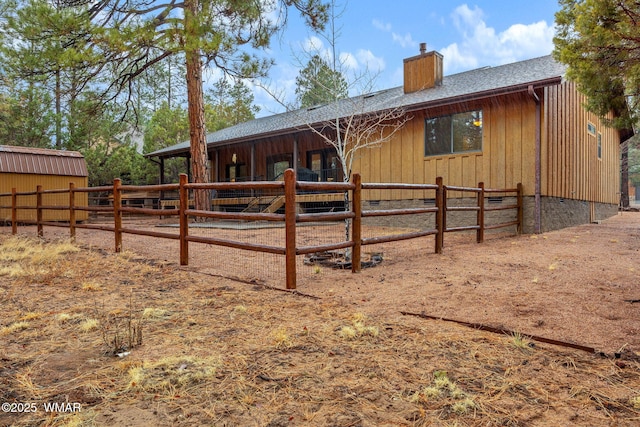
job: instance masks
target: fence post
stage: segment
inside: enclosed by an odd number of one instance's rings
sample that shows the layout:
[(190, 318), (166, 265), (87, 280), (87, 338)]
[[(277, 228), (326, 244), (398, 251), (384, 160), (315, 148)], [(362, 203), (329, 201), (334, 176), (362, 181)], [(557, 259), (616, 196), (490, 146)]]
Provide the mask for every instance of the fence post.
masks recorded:
[[(443, 236), (444, 239), (444, 233), (446, 233), (447, 229), (447, 192), (448, 192), (447, 188), (444, 184), (442, 187), (442, 216)], [(444, 248), (444, 244), (443, 242), (443, 246)]]
[(43, 218), (42, 211), (42, 185), (37, 185), (36, 190), (36, 213), (37, 233), (38, 237), (43, 237), (43, 227), (42, 222)]
[(188, 236), (188, 218), (186, 211), (189, 207), (188, 189), (184, 186), (188, 183), (188, 176), (185, 174), (180, 174), (179, 181), (180, 186), (179, 189), (179, 221), (180, 229), (179, 233), (180, 249), (180, 265), (188, 265), (188, 260), (189, 256), (187, 236)]
[(285, 196), (285, 246), (286, 268), (286, 289), (296, 289), (296, 201), (296, 177), (294, 169), (288, 169), (284, 172)]
[(518, 204), (517, 213), (517, 219), (518, 223), (517, 228), (517, 233), (522, 235), (523, 225), (523, 187), (522, 183), (517, 183), (517, 206)]
[(352, 212), (355, 214), (352, 222), (352, 240), (354, 244), (352, 251), (352, 273), (357, 273), (361, 271), (361, 219), (362, 215), (361, 192), (362, 183), (360, 174), (356, 173), (352, 175), (352, 182), (355, 187), (352, 194)]
[(75, 183), (70, 181), (69, 186), (69, 225), (70, 237), (72, 241), (75, 241), (76, 233), (75, 224), (76, 226), (75, 205)]
[(121, 192), (120, 188), (121, 184), (121, 180), (115, 177), (113, 187), (113, 203), (114, 225), (115, 247), (115, 252), (117, 253), (121, 252), (122, 248), (122, 223), (121, 200)]
[(438, 187), (436, 191), (436, 205), (437, 209), (436, 216), (436, 229), (437, 231), (435, 239), (435, 253), (440, 254), (442, 253), (443, 244), (444, 228), (444, 209), (446, 208), (443, 203), (444, 188), (443, 185), (443, 177), (436, 177), (436, 183)]
[(477, 204), (479, 209), (477, 213), (477, 223), (479, 227), (477, 231), (477, 243), (482, 243), (484, 239), (484, 233), (485, 221), (484, 217), (485, 211), (485, 205), (484, 201), (485, 197), (485, 186), (484, 182), (479, 182), (478, 186), (480, 190), (477, 197)]
[(12, 218), (12, 234), (15, 235), (17, 234), (17, 190), (14, 186), (14, 188), (12, 188), (12, 214), (11, 212)]

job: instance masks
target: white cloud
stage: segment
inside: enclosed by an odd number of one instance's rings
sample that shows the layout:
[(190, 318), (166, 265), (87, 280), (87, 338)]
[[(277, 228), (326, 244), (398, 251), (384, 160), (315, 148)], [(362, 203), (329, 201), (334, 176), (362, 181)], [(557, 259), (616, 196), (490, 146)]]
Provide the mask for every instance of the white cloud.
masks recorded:
[(411, 34), (407, 33), (403, 36), (400, 35), (394, 32), (392, 32), (392, 38), (394, 42), (398, 44), (403, 48), (407, 48), (416, 46), (417, 44), (412, 38)]
[(308, 53), (316, 52), (320, 53), (325, 49), (323, 41), (319, 37), (315, 36), (312, 36), (306, 39), (305, 39), (302, 45), (303, 52), (310, 52)]
[(554, 27), (543, 21), (530, 24), (515, 24), (504, 31), (500, 32), (486, 24), (483, 11), (476, 6), (471, 10), (465, 3), (455, 9), (451, 16), (454, 25), (462, 37), (461, 42), (451, 44), (441, 50), (445, 58), (445, 72), (454, 72), (484, 65), (498, 65), (512, 62), (528, 58), (550, 54), (553, 48)]
[(397, 44), (404, 48), (414, 47), (418, 45), (418, 43), (414, 41), (410, 33), (406, 33), (405, 35), (401, 35), (393, 31), (392, 30), (392, 24), (383, 22), (375, 18), (372, 22), (373, 27), (379, 30), (387, 33), (391, 33), (392, 41)]
[(370, 50), (359, 49), (356, 54), (356, 57), (359, 63), (366, 69), (375, 74), (384, 70), (386, 65), (384, 59), (385, 58), (375, 56)]
[(472, 55), (466, 55), (461, 53), (457, 43), (453, 43), (440, 51), (444, 58), (444, 70), (445, 74), (449, 74), (452, 70), (473, 69), (478, 67), (478, 58)]
[(386, 32), (390, 32), (392, 27), (390, 23), (385, 23), (379, 20), (375, 19), (372, 22), (373, 27), (377, 29)]

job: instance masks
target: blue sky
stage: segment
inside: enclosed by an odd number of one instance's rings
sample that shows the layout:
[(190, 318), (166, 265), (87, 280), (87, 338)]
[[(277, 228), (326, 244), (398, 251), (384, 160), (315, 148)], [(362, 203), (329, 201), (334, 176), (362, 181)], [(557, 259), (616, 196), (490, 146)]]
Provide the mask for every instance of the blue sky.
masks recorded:
[[(504, 0), (465, 2), (449, 2), (426, 0), (405, 0), (385, 1), (363, 0), (337, 0), (346, 6), (343, 14), (336, 24), (342, 30), (336, 45), (345, 68), (359, 73), (366, 68), (377, 72), (375, 90), (401, 86), (403, 59), (419, 54), (419, 42), (426, 42), (428, 51), (435, 50), (443, 54), (445, 75), (486, 66), (493, 66), (550, 54), (553, 48), (554, 14), (560, 9), (557, 0), (538, 0), (534, 1)], [(300, 68), (309, 58), (303, 52), (311, 43), (317, 48), (326, 49), (328, 45), (308, 30), (297, 15), (290, 13), (289, 24), (280, 38), (274, 40), (268, 55), (274, 58), (277, 63), (270, 73), (269, 86), (276, 92), (290, 100), (294, 98), (295, 80)], [(268, 94), (256, 88), (255, 101), (262, 109), (260, 116), (284, 111)]]

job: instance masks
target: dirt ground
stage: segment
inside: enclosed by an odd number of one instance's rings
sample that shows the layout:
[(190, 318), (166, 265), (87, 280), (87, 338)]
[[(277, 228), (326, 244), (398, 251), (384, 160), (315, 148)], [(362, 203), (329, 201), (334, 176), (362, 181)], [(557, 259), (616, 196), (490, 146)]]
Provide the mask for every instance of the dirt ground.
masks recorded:
[[(300, 263), (297, 293), (284, 292), (282, 257), (266, 256), (192, 243), (189, 267), (179, 267), (176, 241), (127, 235), (123, 254), (114, 254), (112, 234), (78, 230), (79, 252), (64, 253), (55, 261), (31, 265), (32, 260), (0, 256), (0, 266), (21, 265), (26, 274), (0, 273), (0, 337), (5, 343), (0, 349), (0, 400), (36, 404), (37, 413), (0, 412), (0, 425), (245, 425), (268, 426), (327, 425), (335, 426), (422, 425), (637, 425), (640, 421), (640, 213), (626, 212), (602, 222), (531, 236), (491, 236), (478, 245), (471, 234), (446, 235), (444, 254), (434, 254), (432, 237), (369, 247), (383, 256), (383, 262), (358, 274)], [(240, 234), (249, 241), (261, 242), (279, 239), (277, 229), (192, 231), (224, 238)], [(54, 400), (82, 404), (80, 412), (45, 412), (43, 404)], [(300, 228), (299, 242), (332, 239), (331, 232)], [(496, 335), (439, 319), (445, 318), (513, 331)], [(582, 350), (534, 341), (531, 335), (586, 347)], [(66, 236), (67, 230), (47, 227), (44, 235), (49, 241)], [(11, 243), (9, 227), (0, 228), (0, 242)], [(19, 233), (34, 236), (34, 228), (21, 228)], [(370, 228), (369, 234), (397, 232)], [(93, 329), (82, 326), (89, 320), (97, 320)]]

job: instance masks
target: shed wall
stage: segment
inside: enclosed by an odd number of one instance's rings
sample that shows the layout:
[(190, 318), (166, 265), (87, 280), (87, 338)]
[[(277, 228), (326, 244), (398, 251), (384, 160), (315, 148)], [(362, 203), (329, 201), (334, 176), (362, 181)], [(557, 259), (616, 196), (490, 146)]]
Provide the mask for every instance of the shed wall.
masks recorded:
[[(51, 175), (4, 173), (0, 173), (0, 193), (11, 193), (13, 187), (19, 192), (30, 192), (36, 190), (37, 185), (42, 185), (43, 189), (63, 189), (68, 188), (70, 182), (74, 182), (77, 187), (88, 187), (88, 177), (82, 177)], [(69, 206), (69, 194), (51, 194), (43, 195), (43, 205), (54, 206)], [(44, 210), (43, 215), (43, 221), (69, 221), (69, 210)], [(18, 221), (36, 221), (36, 209), (33, 210), (18, 210)], [(36, 206), (36, 196), (22, 196), (17, 198), (17, 205), (22, 206)], [(88, 206), (88, 193), (75, 193), (75, 205), (80, 206)], [(0, 221), (11, 221), (11, 209), (0, 209)], [(88, 211), (76, 211), (76, 221), (83, 221), (88, 219)], [(11, 197), (1, 197), (0, 202), (3, 206), (11, 204)]]

